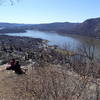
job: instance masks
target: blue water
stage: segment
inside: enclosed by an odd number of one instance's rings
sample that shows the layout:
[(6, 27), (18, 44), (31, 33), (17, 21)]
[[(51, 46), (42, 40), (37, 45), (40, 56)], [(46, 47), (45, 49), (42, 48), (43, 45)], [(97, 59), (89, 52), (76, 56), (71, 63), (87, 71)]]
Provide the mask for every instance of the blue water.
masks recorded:
[(37, 38), (45, 39), (49, 41), (48, 44), (51, 45), (58, 45), (59, 47), (63, 47), (67, 46), (68, 49), (73, 49), (77, 48), (78, 45), (79, 47), (80, 43), (81, 45), (80, 40), (78, 40), (72, 37), (68, 36), (63, 36), (56, 33), (51, 32), (47, 32), (33, 31), (28, 31), (25, 33), (8, 33), (4, 35), (17, 36), (24, 37), (22, 36), (26, 37), (30, 37)]

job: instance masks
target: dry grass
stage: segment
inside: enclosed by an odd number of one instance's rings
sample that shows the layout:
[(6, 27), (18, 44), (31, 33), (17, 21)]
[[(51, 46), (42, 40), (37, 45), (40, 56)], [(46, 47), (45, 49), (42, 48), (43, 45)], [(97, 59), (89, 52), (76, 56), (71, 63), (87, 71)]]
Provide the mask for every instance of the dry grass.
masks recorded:
[(1, 78), (0, 79), (1, 83), (0, 84), (0, 100), (100, 100), (100, 78), (96, 79), (89, 77), (83, 77), (72, 71), (68, 71), (66, 67), (63, 67), (59, 65), (55, 65), (45, 64), (44, 67), (35, 67), (37, 66), (30, 67), (31, 65), (28, 66), (28, 73), (27, 71), (26, 75), (17, 75), (12, 72), (9, 73), (8, 71), (0, 72), (0, 74), (3, 74)]

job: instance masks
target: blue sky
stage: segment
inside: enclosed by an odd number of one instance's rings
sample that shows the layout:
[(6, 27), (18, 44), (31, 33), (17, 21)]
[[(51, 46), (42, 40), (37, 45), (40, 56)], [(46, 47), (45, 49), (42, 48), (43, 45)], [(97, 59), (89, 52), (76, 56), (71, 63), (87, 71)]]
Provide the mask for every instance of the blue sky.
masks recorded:
[(18, 2), (16, 2), (12, 7), (9, 2), (4, 3), (1, 5), (0, 6), (0, 22), (4, 22), (19, 23), (34, 23), (32, 24), (43, 23), (60, 22), (81, 22), (87, 19), (92, 18), (100, 17), (100, 0), (21, 0)]

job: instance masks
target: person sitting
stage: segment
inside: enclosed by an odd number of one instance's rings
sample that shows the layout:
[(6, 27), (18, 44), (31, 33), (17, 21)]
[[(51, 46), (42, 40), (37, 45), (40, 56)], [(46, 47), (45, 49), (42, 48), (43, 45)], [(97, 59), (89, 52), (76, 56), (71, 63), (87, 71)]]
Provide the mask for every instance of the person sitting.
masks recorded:
[(10, 62), (11, 63), (7, 65), (6, 70), (11, 70), (15, 71), (16, 74), (25, 74), (25, 73), (21, 68), (21, 64), (20, 66), (19, 61), (14, 60), (16, 59), (11, 59)]
[(15, 73), (20, 74), (25, 74), (25, 73), (21, 68), (21, 64), (20, 66), (19, 61), (16, 61), (16, 63), (14, 67)]

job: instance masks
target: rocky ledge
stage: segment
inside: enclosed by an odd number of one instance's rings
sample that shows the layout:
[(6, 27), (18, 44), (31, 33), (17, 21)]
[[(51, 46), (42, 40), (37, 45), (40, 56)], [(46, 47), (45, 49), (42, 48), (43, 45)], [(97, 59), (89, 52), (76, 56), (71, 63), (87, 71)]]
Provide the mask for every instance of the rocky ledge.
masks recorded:
[(45, 46), (47, 42), (48, 41), (38, 38), (32, 38), (24, 37), (10, 36), (0, 35), (0, 60), (1, 64), (6, 62), (7, 61), (12, 58), (15, 58), (21, 60), (25, 60), (29, 59), (28, 56), (29, 56), (28, 54), (32, 52), (33, 52), (37, 51), (36, 52), (42, 48), (45, 47)]
[(72, 55), (74, 54), (70, 52), (70, 53), (66, 51), (66, 53), (64, 52), (56, 46), (48, 46), (47, 42), (49, 41), (37, 38), (20, 37), (12, 36), (6, 36), (1, 35), (0, 38), (0, 63), (3, 64), (10, 60), (8, 59), (15, 58), (21, 61), (22, 63), (22, 64), (29, 61), (29, 60), (40, 63), (41, 62), (47, 62), (55, 64), (64, 64), (68, 62), (68, 56), (66, 56), (66, 54), (69, 55), (68, 54)]

